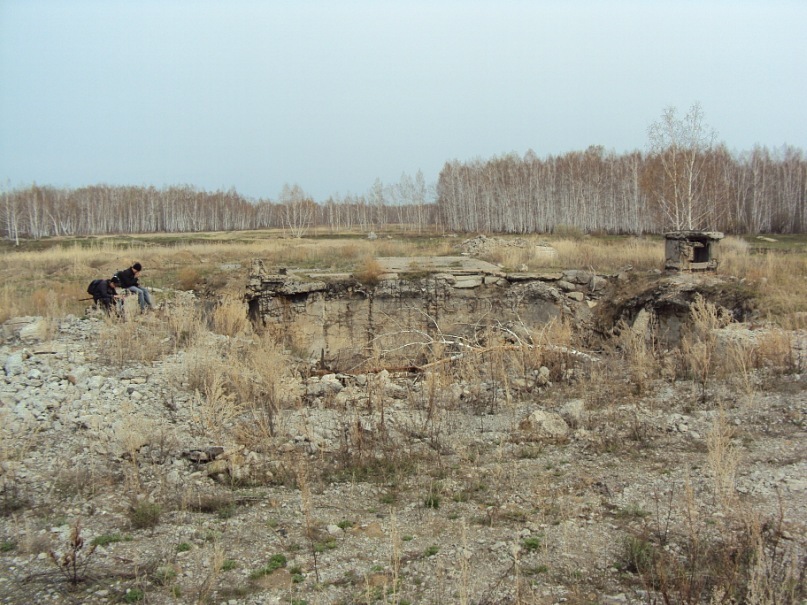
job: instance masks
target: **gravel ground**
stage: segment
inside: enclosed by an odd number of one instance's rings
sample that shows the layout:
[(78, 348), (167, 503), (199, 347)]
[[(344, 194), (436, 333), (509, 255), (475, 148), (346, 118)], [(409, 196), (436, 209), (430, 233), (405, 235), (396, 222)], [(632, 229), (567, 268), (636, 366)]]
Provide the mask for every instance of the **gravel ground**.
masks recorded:
[[(738, 552), (755, 535), (765, 547), (759, 565), (742, 567), (743, 601), (755, 587), (791, 580), (792, 603), (802, 598), (807, 537), (807, 377), (803, 373), (756, 374), (754, 390), (741, 391), (732, 382), (711, 382), (706, 399), (690, 381), (653, 381), (638, 395), (622, 382), (512, 385), (503, 395), (496, 385), (444, 384), (438, 407), (425, 406), (424, 382), (404, 375), (293, 377), (282, 387), (297, 404), (278, 411), (274, 435), (249, 446), (224, 430), (216, 442), (200, 428), (200, 398), (176, 379), (182, 350), (150, 363), (112, 364), (98, 349), (99, 335), (108, 325), (98, 318), (68, 317), (55, 322), (23, 317), (3, 324), (0, 383), (2, 497), (0, 603), (433, 603), (636, 603), (709, 601), (721, 587), (696, 582), (722, 554)], [(78, 523), (82, 540), (75, 570), (65, 558)], [(669, 578), (645, 563), (653, 557), (668, 561)], [(683, 579), (694, 564), (704, 571)]]

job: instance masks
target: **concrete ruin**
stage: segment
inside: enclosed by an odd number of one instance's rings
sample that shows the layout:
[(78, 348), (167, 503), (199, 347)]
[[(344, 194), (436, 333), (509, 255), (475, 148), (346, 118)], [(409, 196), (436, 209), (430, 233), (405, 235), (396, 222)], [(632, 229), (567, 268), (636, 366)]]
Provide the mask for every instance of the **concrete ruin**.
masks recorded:
[(373, 279), (358, 280), (353, 275), (267, 269), (261, 260), (253, 260), (245, 297), (252, 320), (271, 328), (281, 329), (287, 344), (308, 358), (317, 360), (327, 367), (344, 369), (380, 353), (389, 361), (399, 351), (401, 360), (417, 358), (418, 348), (477, 346), (484, 341), (489, 330), (506, 331), (514, 341), (529, 337), (529, 332), (563, 316), (578, 319), (588, 316), (608, 282), (607, 278), (584, 271), (570, 270), (553, 273), (504, 273), (494, 265), (465, 257), (377, 259), (385, 272)]
[(724, 236), (722, 232), (699, 231), (675, 231), (665, 233), (665, 269), (681, 271), (715, 271), (718, 266), (718, 243)]

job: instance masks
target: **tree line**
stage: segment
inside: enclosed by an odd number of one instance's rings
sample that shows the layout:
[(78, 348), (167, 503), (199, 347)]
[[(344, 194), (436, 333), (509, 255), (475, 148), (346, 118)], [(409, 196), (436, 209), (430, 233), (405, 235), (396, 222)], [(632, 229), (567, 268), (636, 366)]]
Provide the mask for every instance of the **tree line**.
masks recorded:
[(801, 150), (789, 146), (774, 150), (758, 147), (747, 153), (732, 155), (723, 145), (697, 156), (698, 178), (690, 185), (676, 185), (672, 169), (664, 167), (665, 155), (607, 152), (601, 147), (538, 159), (532, 151), (521, 157), (512, 154), (484, 161), (445, 163), (437, 185), (438, 220), (445, 229), (467, 232), (539, 233), (552, 231), (560, 226), (573, 227), (585, 232), (630, 233), (657, 233), (674, 229), (708, 229), (734, 233), (803, 233), (807, 227), (807, 162)]
[(648, 152), (616, 153), (595, 145), (584, 151), (540, 158), (532, 151), (493, 158), (446, 162), (435, 186), (428, 185), (420, 171), (414, 176), (403, 174), (397, 184), (385, 185), (378, 179), (364, 195), (331, 196), (323, 202), (316, 202), (298, 185), (285, 185), (276, 200), (248, 200), (234, 190), (206, 192), (187, 185), (164, 188), (96, 185), (71, 190), (35, 185), (22, 189), (4, 189), (0, 203), (0, 231), (5, 239), (140, 233), (282, 229), (294, 237), (303, 237), (311, 228), (326, 228), (335, 233), (348, 230), (377, 230), (394, 225), (413, 230), (439, 229), (462, 232), (549, 233), (561, 227), (590, 232), (645, 234), (682, 229), (705, 229), (736, 233), (803, 233), (807, 228), (807, 161), (802, 150), (788, 145), (774, 150), (758, 146), (747, 152), (731, 153), (704, 122), (701, 107), (695, 103), (683, 117), (672, 106), (648, 129)]
[[(318, 204), (297, 185), (284, 187), (277, 200), (248, 200), (234, 190), (207, 192), (188, 185), (163, 188), (101, 185), (71, 189), (35, 185), (22, 189), (6, 189), (0, 198), (0, 232), (4, 238), (17, 242), (22, 238), (116, 234), (163, 233), (268, 229), (282, 229), (292, 236), (301, 237), (314, 227), (326, 227), (334, 233), (349, 230), (377, 230), (393, 224), (405, 225), (411, 229), (426, 229), (436, 224), (437, 206), (428, 198), (422, 176), (414, 179), (404, 175), (400, 183), (387, 187), (377, 181), (375, 188), (365, 195), (333, 196)], [(419, 190), (406, 190), (410, 182), (423, 184)]]

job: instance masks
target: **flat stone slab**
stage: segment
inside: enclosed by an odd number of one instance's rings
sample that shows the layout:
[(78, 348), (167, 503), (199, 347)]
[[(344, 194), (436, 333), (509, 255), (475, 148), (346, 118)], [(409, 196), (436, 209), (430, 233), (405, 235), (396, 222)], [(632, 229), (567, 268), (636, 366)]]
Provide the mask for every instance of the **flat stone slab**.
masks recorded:
[(435, 257), (417, 256), (415, 257), (382, 257), (376, 259), (385, 271), (391, 273), (401, 273), (405, 272), (412, 273), (422, 272), (435, 273), (448, 273), (454, 275), (461, 275), (482, 274), (503, 276), (504, 274), (498, 266), (481, 260), (462, 256), (439, 256)]

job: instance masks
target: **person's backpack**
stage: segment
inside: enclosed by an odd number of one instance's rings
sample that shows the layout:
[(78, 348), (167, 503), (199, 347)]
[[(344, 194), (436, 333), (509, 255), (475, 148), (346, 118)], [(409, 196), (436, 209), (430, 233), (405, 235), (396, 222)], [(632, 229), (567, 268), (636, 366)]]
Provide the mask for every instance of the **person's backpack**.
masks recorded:
[(94, 297), (100, 296), (100, 288), (101, 284), (106, 280), (103, 279), (94, 279), (89, 285), (86, 292)]

